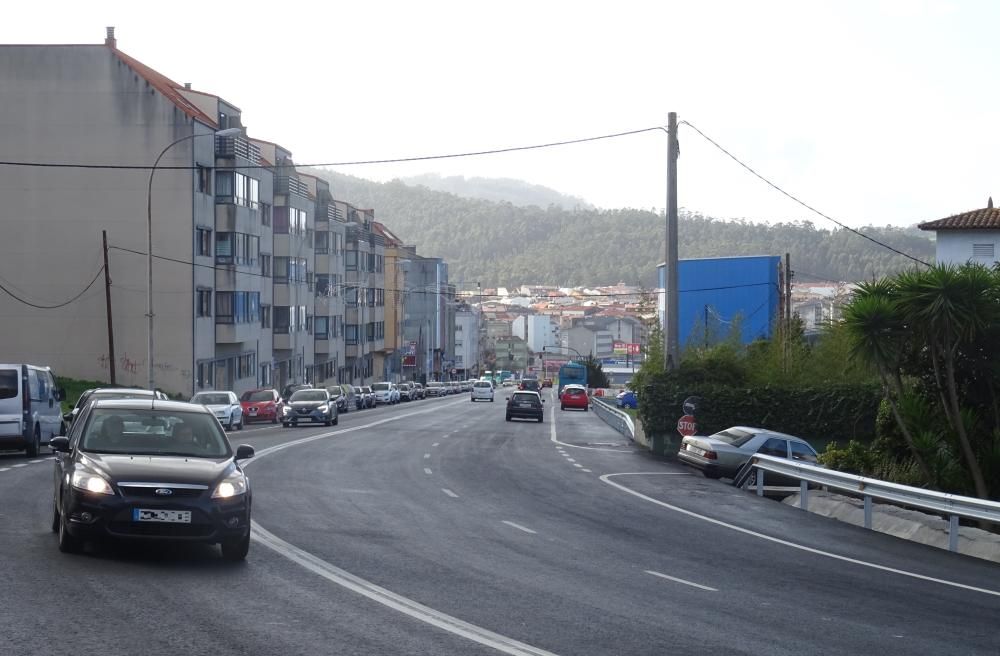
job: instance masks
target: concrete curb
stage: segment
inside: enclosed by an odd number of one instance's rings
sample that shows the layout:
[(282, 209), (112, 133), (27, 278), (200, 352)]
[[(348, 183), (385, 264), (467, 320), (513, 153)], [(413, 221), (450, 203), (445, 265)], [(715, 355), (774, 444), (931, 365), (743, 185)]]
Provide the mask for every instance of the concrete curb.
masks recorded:
[[(949, 538), (948, 534), (949, 522), (941, 517), (886, 504), (875, 503), (873, 507), (872, 526), (874, 530), (901, 538), (944, 549), (948, 548)], [(808, 511), (859, 526), (864, 526), (863, 500), (856, 498), (817, 490), (808, 492)], [(1000, 563), (1000, 535), (974, 528), (964, 526), (959, 529), (959, 553)], [(783, 499), (783, 503), (798, 507), (800, 495), (796, 493)]]

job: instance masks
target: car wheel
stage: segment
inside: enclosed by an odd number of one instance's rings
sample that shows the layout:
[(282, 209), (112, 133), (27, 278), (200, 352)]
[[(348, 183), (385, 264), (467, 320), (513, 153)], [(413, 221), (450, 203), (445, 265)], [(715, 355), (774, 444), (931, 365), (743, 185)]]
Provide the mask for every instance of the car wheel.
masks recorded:
[(65, 553), (78, 553), (81, 549), (82, 545), (82, 541), (69, 533), (66, 526), (66, 521), (60, 516), (58, 532), (58, 547), (60, 552)]
[(230, 414), (229, 420), (225, 426), (225, 430), (228, 432), (233, 430), (233, 424), (232, 417)]
[(60, 525), (61, 517), (56, 503), (54, 499), (53, 504), (53, 516), (52, 520), (51, 529), (53, 533), (58, 533), (60, 529)]
[(494, 398), (492, 397), (491, 396), (490, 402), (494, 402)]
[(539, 417), (538, 420), (539, 423), (543, 423), (543, 417)]
[(589, 410), (589, 406), (585, 406), (584, 409), (585, 412)]
[(328, 420), (324, 421), (324, 426), (328, 427), (331, 426), (332, 422), (330, 419), (326, 419)]
[(33, 458), (38, 456), (40, 449), (40, 430), (37, 425), (34, 430), (33, 436), (31, 441), (25, 450), (28, 457)]
[(243, 537), (225, 541), (220, 544), (221, 548), (222, 556), (225, 560), (237, 562), (245, 560), (249, 550), (250, 540), (250, 531), (248, 529)]
[(560, 407), (561, 411), (565, 411), (566, 408), (565, 405), (561, 405)]
[(335, 426), (339, 424), (339, 415), (338, 415), (334, 417), (331, 424)]
[(244, 419), (241, 415), (241, 419), (237, 425), (237, 430), (243, 431), (244, 427)]
[[(711, 479), (717, 479), (721, 478), (721, 473), (717, 472), (703, 471), (704, 477)], [(755, 485), (756, 479), (756, 471), (750, 475), (752, 480), (748, 479), (748, 485)]]
[(278, 419), (276, 415), (273, 419), (272, 417), (272, 424), (276, 424), (278, 423)]
[(506, 421), (511, 421), (511, 417), (508, 413), (505, 417)]

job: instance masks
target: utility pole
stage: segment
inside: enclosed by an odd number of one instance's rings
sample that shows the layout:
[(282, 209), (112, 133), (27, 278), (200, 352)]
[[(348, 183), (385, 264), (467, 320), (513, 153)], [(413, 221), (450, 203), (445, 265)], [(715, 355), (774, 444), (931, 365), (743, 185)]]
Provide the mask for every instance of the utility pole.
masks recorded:
[(114, 344), (114, 339), (111, 296), (111, 283), (109, 271), (109, 265), (107, 235), (106, 231), (102, 229), (103, 258), (106, 302), (106, 311), (109, 354), (109, 363), (110, 383), (113, 387), (117, 385), (116, 376), (116, 358)]
[(785, 297), (784, 304), (785, 315), (784, 319), (785, 331), (784, 347), (786, 367), (790, 359), (792, 334), (791, 327), (791, 281), (792, 273), (790, 267), (790, 254), (786, 252), (784, 262), (784, 293)]
[(668, 116), (667, 202), (665, 211), (666, 223), (664, 292), (665, 298), (664, 354), (665, 360), (665, 369), (669, 371), (674, 370), (679, 364), (678, 269), (678, 222), (677, 199), (677, 165), (678, 151), (677, 128), (677, 114), (671, 111)]

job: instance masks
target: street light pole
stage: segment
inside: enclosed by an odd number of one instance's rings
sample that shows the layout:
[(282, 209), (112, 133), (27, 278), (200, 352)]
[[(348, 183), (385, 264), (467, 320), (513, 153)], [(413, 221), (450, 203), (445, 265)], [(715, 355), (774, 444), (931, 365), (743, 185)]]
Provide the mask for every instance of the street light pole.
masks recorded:
[(157, 157), (150, 171), (147, 194), (147, 287), (148, 349), (147, 353), (148, 383), (149, 390), (155, 390), (154, 361), (154, 330), (153, 295), (153, 262), (152, 239), (152, 202), (151, 198), (153, 181), (156, 169), (160, 161), (169, 149), (181, 142), (203, 136), (223, 137), (234, 136), (243, 132), (238, 128), (229, 128), (210, 133), (200, 133), (184, 136), (168, 144)]
[(667, 205), (665, 209), (666, 226), (664, 283), (665, 305), (664, 347), (665, 369), (670, 372), (679, 365), (679, 343), (678, 236), (677, 177), (678, 142), (677, 137), (677, 112), (669, 112), (668, 117)]

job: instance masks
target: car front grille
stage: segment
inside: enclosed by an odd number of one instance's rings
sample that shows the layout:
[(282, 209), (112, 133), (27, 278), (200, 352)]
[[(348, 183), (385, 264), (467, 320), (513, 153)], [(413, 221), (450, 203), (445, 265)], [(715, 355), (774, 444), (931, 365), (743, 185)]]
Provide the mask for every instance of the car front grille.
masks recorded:
[[(197, 498), (206, 490), (177, 487), (172, 487), (168, 484), (155, 487), (141, 486), (127, 486), (123, 485), (119, 486), (123, 494), (128, 497), (158, 498), (163, 499), (186, 498)], [(168, 495), (162, 495), (155, 492), (159, 489), (169, 489), (172, 493)]]
[(213, 526), (209, 524), (185, 524), (145, 522), (112, 522), (107, 526), (110, 533), (121, 535), (163, 537), (191, 538), (206, 537), (212, 534), (214, 530)]

